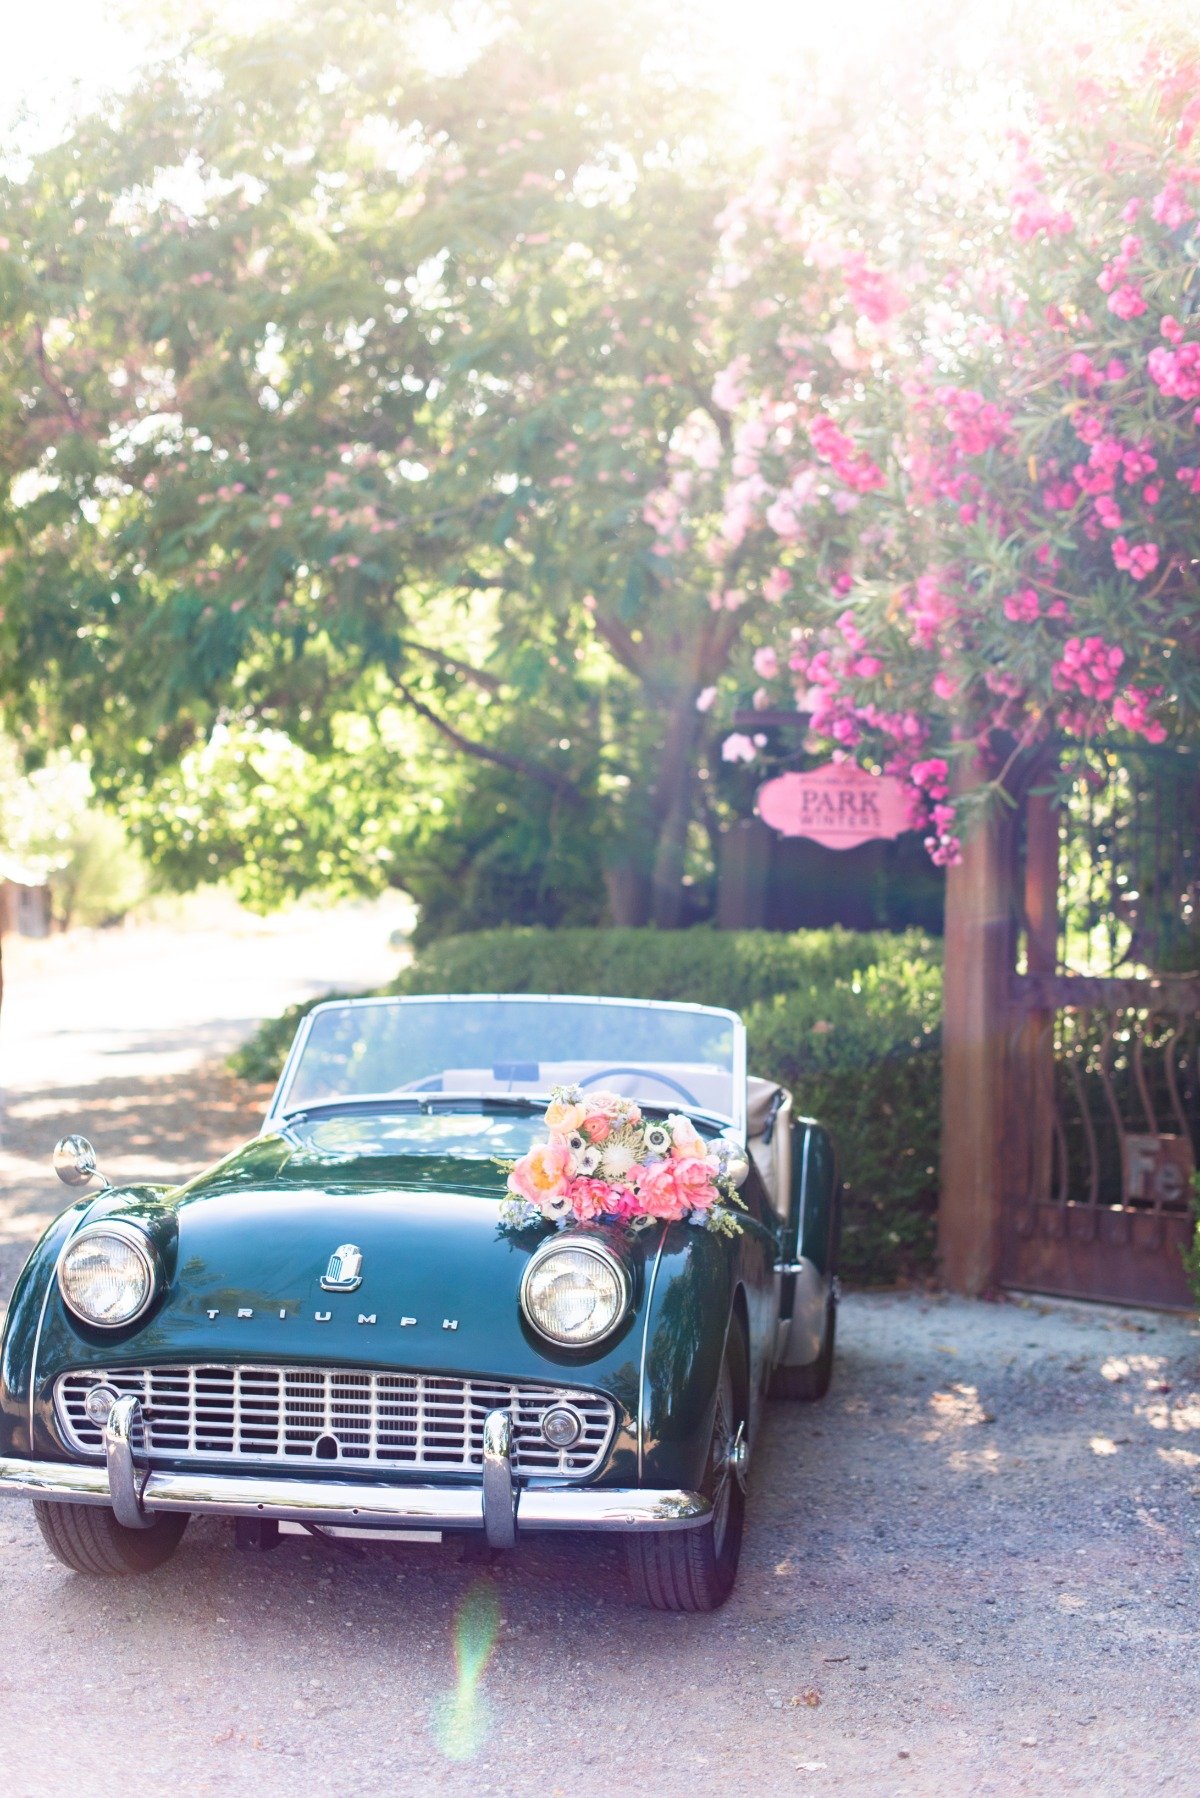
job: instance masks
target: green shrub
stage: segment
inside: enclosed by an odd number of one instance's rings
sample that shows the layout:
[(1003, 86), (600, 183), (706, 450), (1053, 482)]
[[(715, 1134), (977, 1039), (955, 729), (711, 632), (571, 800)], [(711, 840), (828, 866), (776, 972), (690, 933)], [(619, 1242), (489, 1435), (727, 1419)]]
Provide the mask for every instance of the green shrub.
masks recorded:
[(761, 1003), (746, 1013), (751, 1068), (794, 1091), (798, 1109), (827, 1123), (837, 1143), (846, 1187), (842, 1256), (843, 1275), (851, 1282), (879, 1284), (932, 1271), (936, 1245), (941, 1067), (940, 1044), (941, 970), (933, 961), (910, 954), (851, 977)]
[(575, 929), (507, 928), (445, 938), (428, 944), (391, 990), (407, 993), (515, 992), (586, 993), (600, 996), (679, 999), (741, 1011), (778, 994), (842, 978), (873, 966), (903, 964), (916, 958), (928, 961), (935, 950), (923, 934), (858, 933), (840, 928), (790, 933), (721, 931), (701, 926), (687, 931), (622, 928)]
[[(387, 990), (402, 993), (533, 991), (684, 1000), (736, 1009), (746, 1018), (751, 1069), (794, 1090), (799, 1109), (828, 1123), (838, 1143), (847, 1190), (842, 1265), (847, 1280), (886, 1284), (933, 1268), (939, 1127), (941, 975), (937, 948), (922, 934), (855, 933), (839, 929), (793, 933), (723, 932), (702, 928), (678, 932), (625, 929), (499, 929), (429, 943)], [(232, 1058), (233, 1070), (247, 1079), (275, 1079), (306, 1003), (269, 1022)]]

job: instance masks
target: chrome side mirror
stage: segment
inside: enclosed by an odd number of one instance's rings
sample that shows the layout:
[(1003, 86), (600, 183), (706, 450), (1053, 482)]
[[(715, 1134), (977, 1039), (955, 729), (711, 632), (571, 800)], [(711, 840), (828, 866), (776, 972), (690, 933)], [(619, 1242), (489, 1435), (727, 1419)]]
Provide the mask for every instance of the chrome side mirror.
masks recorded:
[(53, 1151), (52, 1163), (58, 1178), (68, 1187), (82, 1187), (98, 1176), (105, 1187), (110, 1183), (98, 1170), (94, 1148), (83, 1135), (71, 1134), (60, 1140)]

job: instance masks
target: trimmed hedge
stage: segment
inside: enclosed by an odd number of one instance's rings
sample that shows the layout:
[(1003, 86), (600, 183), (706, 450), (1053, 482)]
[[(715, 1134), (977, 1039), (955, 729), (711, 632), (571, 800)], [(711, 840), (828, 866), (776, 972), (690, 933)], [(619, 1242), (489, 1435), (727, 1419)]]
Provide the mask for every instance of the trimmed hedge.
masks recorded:
[[(847, 1189), (842, 1265), (847, 1280), (883, 1284), (932, 1271), (935, 1242), (940, 1089), (941, 972), (938, 948), (922, 933), (856, 933), (839, 929), (784, 934), (756, 931), (723, 932), (702, 928), (679, 932), (627, 929), (501, 929), (443, 939), (429, 944), (386, 991), (401, 993), (534, 991), (684, 1000), (736, 1009), (746, 1018), (751, 1069), (793, 1089), (800, 1110), (827, 1121), (838, 1142)], [(306, 1004), (266, 1023), (232, 1059), (234, 1071), (248, 1080), (274, 1080)]]

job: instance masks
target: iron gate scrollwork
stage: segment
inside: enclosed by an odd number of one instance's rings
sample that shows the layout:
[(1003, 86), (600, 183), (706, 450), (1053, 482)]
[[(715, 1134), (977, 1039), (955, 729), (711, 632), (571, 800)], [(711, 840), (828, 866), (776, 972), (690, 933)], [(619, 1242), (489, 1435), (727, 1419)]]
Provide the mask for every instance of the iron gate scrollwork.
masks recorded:
[(1081, 1297), (1187, 1308), (1194, 1302), (1181, 1257), (1193, 1236), (1192, 1185), (1200, 1142), (1200, 976), (1192, 971), (1200, 962), (1200, 757), (1180, 752), (1113, 751), (1102, 746), (1077, 753), (1069, 802), (1046, 795), (1029, 800), (1022, 929), (1026, 962), (1010, 981), (1005, 1195), (999, 1250), (1001, 1281), (1016, 1288)]

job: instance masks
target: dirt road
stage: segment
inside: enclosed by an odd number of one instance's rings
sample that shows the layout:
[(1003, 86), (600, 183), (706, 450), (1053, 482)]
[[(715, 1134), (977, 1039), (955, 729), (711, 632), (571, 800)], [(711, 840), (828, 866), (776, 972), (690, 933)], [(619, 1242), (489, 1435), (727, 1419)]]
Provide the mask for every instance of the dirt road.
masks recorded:
[[(711, 1618), (662, 1617), (633, 1607), (614, 1544), (567, 1537), (488, 1563), (454, 1545), (398, 1547), (360, 1559), (296, 1538), (263, 1558), (234, 1554), (224, 1525), (193, 1524), (175, 1561), (146, 1581), (117, 1584), (81, 1580), (49, 1559), (22, 1500), (0, 1506), (0, 1716), (5, 1721), (3, 1790), (13, 1798), (171, 1787), (189, 1793), (368, 1793), (690, 1794), (756, 1785), (767, 1792), (870, 1794), (1200, 1793), (1200, 1334), (1193, 1320), (1037, 1303), (986, 1305), (899, 1295), (849, 1296), (834, 1390), (822, 1407), (772, 1406), (752, 1467), (751, 1524), (740, 1584), (726, 1609)], [(257, 945), (226, 952), (208, 985), (192, 950), (176, 973), (167, 951), (135, 1001), (117, 964), (90, 989), (66, 983), (67, 1011), (27, 1003), (42, 1023), (8, 1114), (30, 1154), (5, 1146), (3, 1218), (12, 1251), (55, 1197), (32, 1154), (69, 1122), (89, 1122), (114, 1168), (182, 1170), (247, 1126), (254, 1111), (221, 1077), (196, 1066), (299, 977), (293, 959)], [(320, 967), (316, 937), (302, 979), (330, 985), (368, 983), (349, 980), (344, 943)]]

